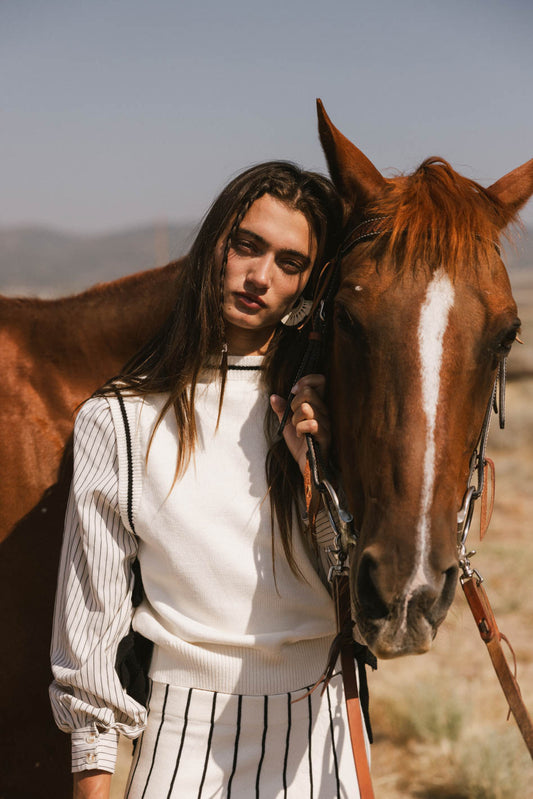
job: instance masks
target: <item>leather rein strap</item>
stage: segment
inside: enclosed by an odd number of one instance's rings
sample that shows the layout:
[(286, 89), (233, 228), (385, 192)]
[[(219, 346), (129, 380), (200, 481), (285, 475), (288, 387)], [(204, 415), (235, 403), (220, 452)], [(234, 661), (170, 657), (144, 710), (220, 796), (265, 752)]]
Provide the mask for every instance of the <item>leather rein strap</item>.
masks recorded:
[(491, 417), (493, 412), (499, 415), (500, 429), (505, 427), (505, 397), (506, 369), (505, 358), (502, 358), (487, 407), (479, 439), (471, 458), (469, 478), (461, 509), (458, 514), (458, 560), (462, 573), (460, 579), (461, 585), (481, 636), (486, 645), (495, 671), (506, 699), (530, 754), (533, 759), (533, 723), (522, 699), (519, 686), (501, 646), (501, 639), (506, 640), (511, 649), (509, 642), (499, 630), (487, 595), (482, 585), (483, 578), (477, 569), (471, 567), (470, 558), (476, 554), (475, 550), (467, 551), (466, 543), (473, 515), (475, 501), (481, 498), (482, 506), (480, 538), (483, 538), (490, 519), (490, 512), (487, 520), (483, 506), (487, 488), (486, 473), (492, 473), (492, 491), (491, 506), (494, 498), (494, 464), (485, 456)]
[(347, 574), (335, 576), (333, 581), (337, 618), (341, 640), (340, 656), (344, 687), (345, 701), (352, 749), (360, 795), (361, 799), (374, 799), (374, 795), (364, 733), (362, 710), (358, 690), (353, 650), (351, 609), (349, 579)]
[(493, 665), (510, 708), (531, 756), (533, 759), (533, 724), (521, 696), (520, 689), (501, 646), (502, 635), (497, 626), (495, 618), (486, 593), (478, 576), (474, 575), (461, 579), (461, 584), (482, 639), (486, 644)]
[[(330, 564), (328, 579), (331, 583), (336, 612), (337, 634), (330, 651), (327, 667), (321, 681), (327, 684), (333, 672), (338, 657), (340, 656), (347, 716), (352, 750), (361, 799), (375, 799), (372, 785), (363, 724), (363, 718), (356, 674), (348, 568), (345, 564), (348, 546), (355, 544), (355, 536), (352, 526), (353, 519), (350, 513), (342, 508), (333, 486), (321, 473), (318, 446), (311, 435), (307, 434), (308, 455), (304, 479), (305, 498), (309, 523), (312, 530), (321, 499), (335, 534), (335, 541), (329, 552)], [(323, 270), (310, 317), (312, 325), (307, 349), (297, 371), (294, 384), (318, 363), (326, 326), (326, 315), (334, 295), (340, 262), (357, 243), (374, 237), (383, 231), (383, 224), (386, 218), (376, 217), (359, 224), (342, 243), (332, 263)], [(294, 395), (290, 394), (279, 429), (281, 434), (289, 416), (291, 403)]]
[(310, 528), (314, 529), (315, 519), (322, 499), (336, 535), (334, 545), (330, 552), (334, 557), (328, 577), (331, 582), (336, 614), (337, 634), (330, 650), (327, 667), (323, 676), (319, 681), (327, 685), (333, 673), (338, 657), (340, 656), (346, 708), (350, 738), (359, 790), (361, 799), (375, 799), (372, 784), (363, 725), (363, 715), (358, 689), (353, 646), (353, 626), (351, 608), (349, 578), (344, 562), (346, 555), (341, 541), (343, 526), (348, 526), (352, 521), (339, 505), (337, 496), (328, 481), (320, 478), (316, 442), (308, 435), (308, 456), (304, 478), (306, 507)]

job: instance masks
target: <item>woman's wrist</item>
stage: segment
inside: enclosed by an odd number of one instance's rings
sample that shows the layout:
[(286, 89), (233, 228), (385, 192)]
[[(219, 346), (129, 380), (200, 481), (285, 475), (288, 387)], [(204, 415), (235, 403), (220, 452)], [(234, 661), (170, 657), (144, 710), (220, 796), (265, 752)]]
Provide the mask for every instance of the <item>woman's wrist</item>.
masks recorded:
[(90, 770), (73, 773), (73, 799), (109, 799), (111, 782), (112, 775), (108, 772), (96, 770)]

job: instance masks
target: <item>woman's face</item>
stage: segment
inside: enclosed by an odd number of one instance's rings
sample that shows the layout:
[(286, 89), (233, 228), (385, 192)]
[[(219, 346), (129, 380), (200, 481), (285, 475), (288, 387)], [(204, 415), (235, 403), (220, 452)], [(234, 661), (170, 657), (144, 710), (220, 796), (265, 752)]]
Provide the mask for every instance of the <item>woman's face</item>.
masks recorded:
[[(244, 217), (230, 247), (226, 268), (224, 284), (223, 312), (226, 325), (226, 338), (229, 354), (242, 355), (259, 354), (264, 352), (278, 322), (290, 309), (303, 290), (310, 275), (317, 251), (316, 239), (304, 214), (289, 207), (267, 193), (254, 202)], [(221, 237), (217, 247), (217, 259), (221, 265), (225, 237)]]

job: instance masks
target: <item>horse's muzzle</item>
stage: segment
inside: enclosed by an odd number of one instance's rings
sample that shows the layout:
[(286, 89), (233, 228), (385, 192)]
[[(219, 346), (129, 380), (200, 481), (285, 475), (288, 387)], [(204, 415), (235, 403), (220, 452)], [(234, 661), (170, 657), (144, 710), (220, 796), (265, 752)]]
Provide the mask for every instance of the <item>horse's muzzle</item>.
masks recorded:
[(372, 554), (366, 552), (355, 570), (355, 582), (352, 586), (357, 625), (367, 644), (378, 658), (391, 658), (412, 654), (421, 654), (429, 649), (439, 626), (444, 619), (453, 599), (457, 582), (458, 568), (455, 564), (414, 588), (412, 580), (406, 580), (402, 587), (397, 580), (387, 579), (387, 569), (377, 564)]

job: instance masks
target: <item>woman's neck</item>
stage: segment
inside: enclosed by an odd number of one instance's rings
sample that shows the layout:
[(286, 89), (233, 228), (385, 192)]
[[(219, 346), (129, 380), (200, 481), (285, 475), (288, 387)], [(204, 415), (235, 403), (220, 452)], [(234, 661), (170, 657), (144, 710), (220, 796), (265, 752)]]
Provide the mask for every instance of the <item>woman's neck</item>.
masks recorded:
[(228, 355), (242, 356), (265, 355), (274, 332), (274, 328), (270, 328), (250, 330), (228, 325), (226, 327), (226, 341), (228, 349)]

